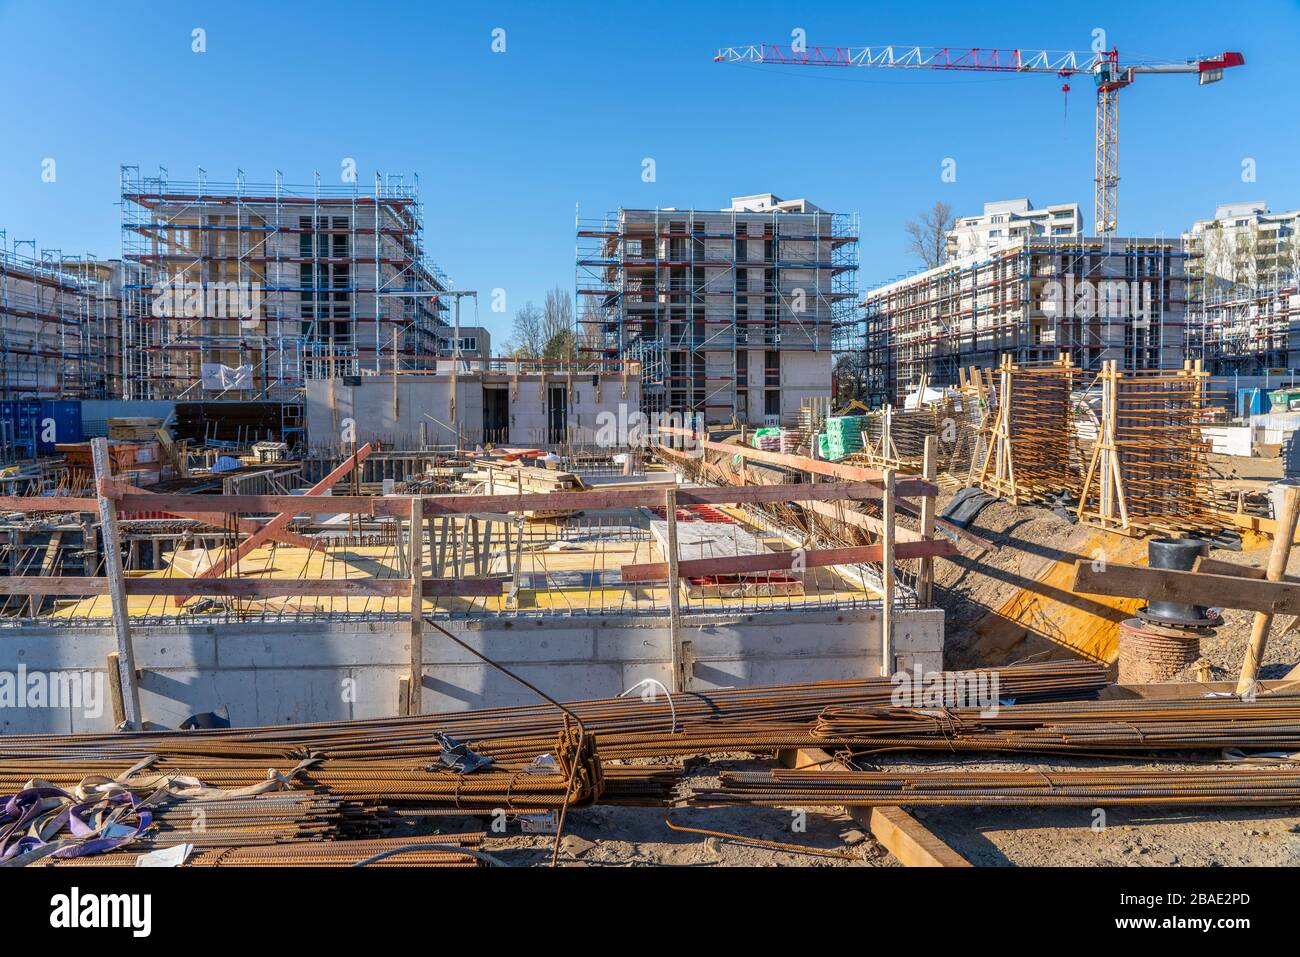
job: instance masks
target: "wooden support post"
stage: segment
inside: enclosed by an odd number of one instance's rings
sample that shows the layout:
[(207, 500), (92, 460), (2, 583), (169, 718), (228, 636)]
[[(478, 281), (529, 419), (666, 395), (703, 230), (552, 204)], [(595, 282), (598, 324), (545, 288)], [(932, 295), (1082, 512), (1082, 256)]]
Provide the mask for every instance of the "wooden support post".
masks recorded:
[[(918, 597), (923, 608), (933, 605), (933, 558), (923, 556), (920, 560), (918, 579)], [(927, 481), (933, 483), (937, 480), (937, 435), (928, 435), (925, 440), (923, 456), (923, 477)], [(931, 540), (934, 536), (935, 526), (936, 496), (925, 496), (921, 502), (921, 533), (925, 540)]]
[(409, 554), (408, 558), (412, 588), (410, 622), (410, 681), (408, 695), (408, 714), (417, 715), (421, 713), (422, 701), (423, 654), (423, 504), (420, 496), (412, 496), (411, 501)]
[(126, 719), (124, 710), (122, 686), (120, 680), (119, 655), (114, 652), (107, 655), (107, 676), (114, 727), (120, 727)]
[(881, 621), (882, 643), (881, 675), (886, 678), (894, 672), (894, 637), (893, 632), (894, 618), (893, 609), (895, 586), (894, 564), (895, 556), (895, 475), (894, 469), (886, 469), (882, 505), (882, 581), (883, 585)]
[(124, 723), (134, 730), (143, 730), (143, 724), (135, 666), (123, 572), (121, 564), (121, 542), (117, 520), (117, 504), (105, 496), (99, 482), (111, 478), (107, 438), (93, 438), (91, 444), (102, 533), (105, 570), (108, 581), (117, 647), (117, 659), (123, 704)]
[(680, 606), (679, 557), (676, 510), (676, 487), (670, 487), (665, 492), (665, 508), (667, 524), (668, 595), (670, 634), (672, 648), (673, 692), (681, 692), (686, 690), (686, 676), (683, 669), (683, 657), (681, 645)]
[(398, 712), (399, 716), (406, 716), (410, 714), (410, 693), (411, 681), (409, 675), (404, 675), (399, 677), (398, 698)]
[[(1286, 487), (1266, 571), (1266, 580), (1273, 582), (1281, 581), (1285, 575), (1295, 533), (1298, 515), (1300, 511), (1300, 487)], [(1257, 611), (1253, 620), (1252, 631), (1236, 689), (1239, 696), (1254, 693), (1259, 668), (1263, 658), (1273, 617), (1271, 612)]]

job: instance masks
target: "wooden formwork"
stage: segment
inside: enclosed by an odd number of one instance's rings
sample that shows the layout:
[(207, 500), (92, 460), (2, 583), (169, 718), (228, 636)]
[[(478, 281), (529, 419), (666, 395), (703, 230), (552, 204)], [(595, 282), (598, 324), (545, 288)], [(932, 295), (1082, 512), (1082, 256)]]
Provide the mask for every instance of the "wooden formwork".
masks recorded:
[(1004, 354), (998, 373), (997, 409), (990, 422), (987, 445), (975, 484), (989, 493), (1018, 504), (1044, 501), (1057, 494), (1079, 495), (1080, 485), (1077, 445), (1071, 423), (1071, 391), (1079, 370), (1065, 352), (1054, 363), (1039, 365), (1016, 365)]
[(1214, 510), (1209, 460), (1210, 444), (1201, 433), (1208, 416), (1206, 397), (1208, 377), (1199, 360), (1185, 363), (1183, 369), (1120, 372), (1115, 361), (1107, 361), (1099, 378), (1102, 384), (1102, 405), (1099, 416), (1099, 435), (1093, 448), (1077, 512), (1082, 522), (1126, 534), (1149, 532), (1164, 534), (1215, 531), (1226, 527)]

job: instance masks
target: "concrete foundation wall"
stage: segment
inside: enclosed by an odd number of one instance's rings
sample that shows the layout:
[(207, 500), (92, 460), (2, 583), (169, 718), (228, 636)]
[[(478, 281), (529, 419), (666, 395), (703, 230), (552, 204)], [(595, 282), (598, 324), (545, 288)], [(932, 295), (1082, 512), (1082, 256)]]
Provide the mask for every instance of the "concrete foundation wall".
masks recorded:
[[(159, 727), (174, 727), (191, 714), (226, 707), (235, 727), (390, 716), (397, 712), (399, 678), (408, 672), (408, 626), (404, 623), (241, 624), (135, 627), (134, 641), (144, 719)], [(880, 614), (866, 609), (684, 617), (682, 637), (690, 690), (869, 677), (880, 674)], [(667, 619), (490, 619), (458, 620), (443, 624), (472, 646), (561, 701), (613, 696), (648, 677), (671, 686), (672, 652)], [(106, 662), (115, 645), (112, 628), (23, 626), (0, 631), (0, 693), (9, 684), (11, 699), (0, 698), (0, 733), (62, 733), (113, 728)], [(535, 695), (430, 629), (425, 636), (424, 710), (434, 712), (538, 703)], [(927, 670), (942, 668), (943, 611), (934, 609), (896, 613), (896, 670), (918, 663)], [(82, 702), (17, 707), (11, 696), (17, 677), (85, 672), (98, 693), (99, 713)]]
[[(467, 445), (484, 442), (484, 389), (505, 389), (509, 408), (509, 444), (545, 447), (548, 435), (548, 389), (569, 384), (563, 375), (548, 376), (544, 385), (537, 375), (519, 377), (516, 396), (510, 397), (515, 388), (507, 378), (485, 381), (471, 374), (457, 380), (456, 424), (451, 422), (451, 385), (449, 376), (399, 376), (395, 415), (394, 387), (390, 376), (365, 377), (356, 385), (343, 380), (310, 380), (306, 388), (305, 415), (309, 444), (325, 445), (340, 441), (338, 431), (345, 418), (354, 420), (358, 444), (377, 439), (411, 449), (419, 445), (421, 423), (430, 444), (456, 444), (455, 424), (462, 432)], [(602, 412), (619, 419), (621, 405), (623, 422), (640, 404), (640, 380), (629, 378), (624, 400), (621, 376), (603, 376), (598, 390), (590, 374), (573, 377), (572, 397), (567, 410), (567, 419), (575, 444), (589, 445), (595, 442)]]

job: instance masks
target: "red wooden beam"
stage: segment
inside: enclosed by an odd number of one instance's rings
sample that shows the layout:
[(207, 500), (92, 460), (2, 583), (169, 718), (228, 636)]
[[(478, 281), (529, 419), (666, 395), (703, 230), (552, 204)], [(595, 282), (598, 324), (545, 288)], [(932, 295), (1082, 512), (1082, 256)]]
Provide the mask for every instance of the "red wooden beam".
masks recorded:
[[(884, 549), (881, 544), (805, 551), (790, 551), (684, 561), (678, 563), (679, 576), (685, 578), (794, 570), (796, 563), (805, 568), (855, 564), (881, 561)], [(959, 551), (952, 542), (945, 540), (896, 543), (894, 547), (896, 560), (955, 555)], [(621, 577), (624, 582), (658, 581), (668, 579), (668, 562), (653, 562), (621, 566)]]
[[(881, 483), (884, 477), (881, 470), (832, 463), (807, 457), (758, 449), (743, 445), (730, 445), (709, 440), (704, 436), (687, 429), (661, 426), (658, 431), (662, 433), (687, 437), (698, 447), (728, 455), (738, 455), (744, 458), (769, 464), (842, 479), (847, 481)], [(904, 476), (900, 476), (896, 490), (898, 495), (924, 496), (925, 492), (916, 490), (902, 491), (908, 481)], [(909, 488), (934, 488), (928, 483), (922, 482), (920, 486), (909, 486)]]
[(98, 502), (95, 497), (47, 496), (0, 496), (0, 511), (39, 512), (98, 512)]
[[(205, 524), (221, 528), (227, 527), (231, 520), (231, 513), (220, 511), (176, 511), (158, 508), (153, 510), (179, 517), (199, 521)], [(321, 549), (326, 544), (319, 540), (286, 530), (274, 532), (270, 541), (312, 549)], [(106, 492), (111, 488), (114, 494), (109, 496), (114, 498), (126, 495), (157, 497), (160, 493), (156, 493), (116, 480), (104, 480), (103, 485)], [(265, 526), (255, 521), (234, 516), (233, 525), (239, 531), (251, 535), (261, 530)]]
[[(296, 596), (354, 596), (409, 597), (411, 593), (410, 578), (392, 579), (364, 578), (327, 580), (269, 579), (136, 578), (128, 577), (124, 582), (127, 595), (146, 596), (215, 596), (253, 598)], [(0, 594), (24, 595), (39, 594), (68, 597), (108, 594), (108, 580), (104, 578), (58, 576), (23, 576), (19, 577), (0, 577)], [(432, 578), (423, 580), (422, 588), (424, 597), (459, 595), (495, 597), (501, 594), (503, 580), (494, 578)]]
[[(409, 516), (411, 496), (223, 496), (219, 497), (163, 494), (148, 497), (126, 494), (116, 499), (119, 508), (129, 510), (227, 510), (235, 512), (348, 513), (376, 516)], [(595, 510), (662, 506), (665, 485), (648, 484), (645, 489), (628, 489), (516, 494), (422, 496), (425, 515), (460, 515), (554, 509)], [(775, 502), (827, 501), (857, 501), (881, 498), (882, 491), (877, 483), (852, 481), (839, 483), (796, 484), (723, 487), (678, 487), (679, 505), (718, 505)], [(903, 478), (897, 483), (901, 493), (919, 498), (934, 493), (935, 487), (921, 478)]]

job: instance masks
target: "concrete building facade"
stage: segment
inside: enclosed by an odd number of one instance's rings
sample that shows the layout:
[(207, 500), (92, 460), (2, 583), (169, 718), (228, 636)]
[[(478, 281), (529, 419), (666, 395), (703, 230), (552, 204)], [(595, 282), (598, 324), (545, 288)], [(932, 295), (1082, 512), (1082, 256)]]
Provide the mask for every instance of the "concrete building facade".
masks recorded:
[(714, 212), (671, 208), (618, 210), (597, 221), (579, 221), (577, 265), (579, 348), (590, 357), (636, 360), (642, 371), (642, 400), (644, 411), (699, 415), (709, 424), (736, 422), (757, 425), (794, 420), (805, 398), (830, 396), (833, 328), (850, 318), (855, 307), (858, 223), (856, 214), (830, 213), (804, 199), (784, 200), (770, 193), (735, 197), (728, 207)]
[(974, 256), (982, 258), (1021, 240), (1036, 237), (1067, 237), (1083, 235), (1083, 222), (1077, 203), (1057, 204), (1035, 209), (1027, 197), (985, 203), (982, 215), (957, 218), (945, 238), (947, 260), (954, 260)]

